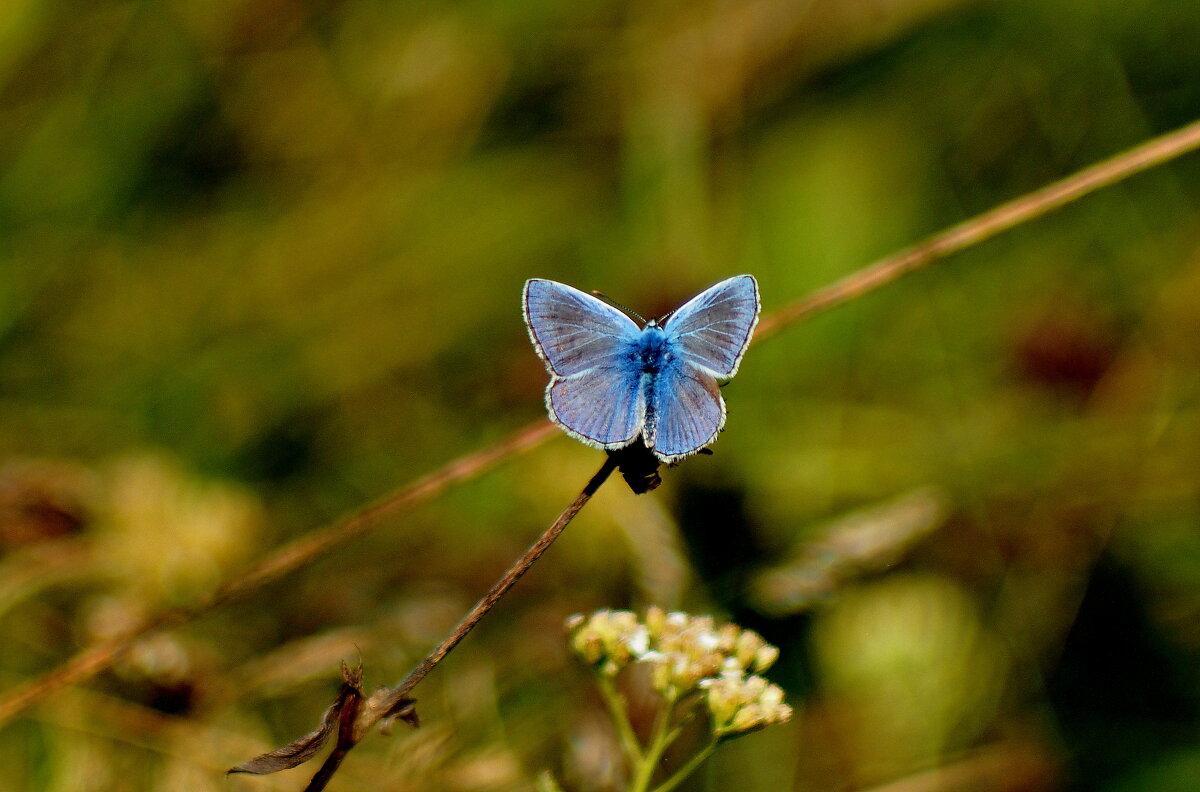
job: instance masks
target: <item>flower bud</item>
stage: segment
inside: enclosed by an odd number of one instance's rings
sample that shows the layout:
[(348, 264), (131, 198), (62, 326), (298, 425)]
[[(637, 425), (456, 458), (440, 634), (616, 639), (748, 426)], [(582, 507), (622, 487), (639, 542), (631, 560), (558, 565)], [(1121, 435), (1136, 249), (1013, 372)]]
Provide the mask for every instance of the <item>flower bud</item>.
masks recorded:
[(761, 706), (755, 703), (751, 703), (739, 708), (730, 722), (726, 731), (730, 734), (740, 734), (764, 727), (767, 723), (767, 718)]
[(693, 690), (704, 676), (703, 669), (695, 662), (684, 661), (675, 668), (672, 680), (672, 684), (682, 693)]
[(644, 620), (650, 637), (655, 640), (662, 634), (667, 624), (667, 614), (660, 608), (656, 606), (652, 606), (647, 609)]
[(735, 655), (743, 668), (749, 668), (753, 662), (759, 649), (767, 644), (756, 632), (749, 630), (744, 630), (737, 639), (735, 647)]
[(755, 655), (753, 662), (751, 666), (751, 670), (761, 673), (773, 666), (779, 655), (779, 649), (772, 645), (766, 644), (759, 648)]
[(595, 664), (601, 661), (604, 656), (604, 650), (603, 643), (599, 636), (592, 632), (582, 631), (573, 640), (572, 647), (575, 652), (588, 663)]
[(770, 684), (759, 697), (759, 703), (768, 709), (773, 710), (779, 707), (783, 702), (784, 691), (778, 685)]
[(719, 642), (719, 647), (721, 651), (728, 654), (734, 650), (738, 638), (742, 631), (736, 624), (730, 623), (726, 623), (718, 630)]
[(719, 733), (726, 728), (738, 710), (740, 703), (735, 692), (730, 690), (727, 685), (722, 685), (720, 680), (703, 680), (712, 684), (707, 685), (707, 703), (715, 733)]

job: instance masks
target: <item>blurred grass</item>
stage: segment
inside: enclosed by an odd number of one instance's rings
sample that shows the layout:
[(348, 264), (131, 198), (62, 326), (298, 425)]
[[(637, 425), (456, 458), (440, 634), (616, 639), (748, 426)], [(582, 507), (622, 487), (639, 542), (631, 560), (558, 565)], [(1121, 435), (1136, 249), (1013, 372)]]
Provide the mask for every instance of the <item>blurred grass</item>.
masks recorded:
[[(1158, 0), (618, 3), (146, 2), (18, 2), (0, 8), (0, 478), (0, 671), (6, 688), (160, 602), (179, 601), (280, 542), (540, 415), (544, 375), (522, 329), (516, 296), (525, 277), (556, 277), (653, 315), (727, 274), (754, 272), (768, 311), (886, 252), (1200, 115), (1200, 6)], [(1027, 739), (1049, 758), (1035, 789), (1189, 789), (1200, 754), (1200, 509), (1198, 176), (1195, 157), (1147, 173), (805, 325), (752, 353), (727, 395), (731, 422), (714, 455), (670, 471), (660, 493), (637, 500), (611, 483), (541, 566), (420, 691), (426, 729), (364, 744), (333, 788), (528, 789), (541, 768), (595, 768), (607, 749), (582, 677), (571, 674), (558, 626), (569, 612), (642, 603), (745, 611), (784, 652), (778, 678), (810, 698), (792, 735), (744, 739), (695, 788), (851, 789), (949, 765), (969, 747)], [(0, 734), (1, 790), (300, 788), (299, 778), (222, 781), (220, 770), (311, 728), (335, 685), (338, 659), (364, 655), (369, 685), (397, 680), (599, 464), (594, 454), (564, 439), (449, 495), (309, 569), (136, 654), (89, 690), (60, 695)], [(809, 615), (773, 620), (751, 613), (744, 583), (842, 515), (929, 484), (946, 493), (950, 520), (902, 560), (903, 574), (865, 581)], [(970, 728), (930, 724), (919, 691), (932, 678)], [(963, 677), (985, 645), (991, 683)], [(601, 778), (567, 772), (574, 789), (603, 789)], [(888, 634), (870, 627), (884, 607)]]

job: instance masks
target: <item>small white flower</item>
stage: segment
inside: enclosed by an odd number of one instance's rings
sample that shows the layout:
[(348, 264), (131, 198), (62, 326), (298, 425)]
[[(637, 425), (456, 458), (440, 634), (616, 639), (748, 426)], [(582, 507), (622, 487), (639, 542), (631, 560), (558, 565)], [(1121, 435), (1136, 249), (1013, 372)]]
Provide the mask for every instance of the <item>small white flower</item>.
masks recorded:
[(625, 642), (634, 655), (640, 658), (646, 654), (649, 650), (650, 637), (648, 629), (644, 626), (639, 626), (627, 637)]

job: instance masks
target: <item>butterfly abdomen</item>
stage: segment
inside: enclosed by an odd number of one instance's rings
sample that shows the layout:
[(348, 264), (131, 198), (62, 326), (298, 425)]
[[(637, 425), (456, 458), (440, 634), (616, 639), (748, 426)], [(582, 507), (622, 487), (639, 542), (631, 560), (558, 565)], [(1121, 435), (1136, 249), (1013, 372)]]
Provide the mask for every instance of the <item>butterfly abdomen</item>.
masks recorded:
[(656, 406), (658, 402), (657, 392), (665, 374), (679, 365), (674, 343), (661, 328), (653, 323), (645, 327), (635, 342), (631, 360), (639, 374), (639, 384), (642, 402), (646, 406), (641, 436), (647, 448), (653, 448), (655, 444), (658, 418)]

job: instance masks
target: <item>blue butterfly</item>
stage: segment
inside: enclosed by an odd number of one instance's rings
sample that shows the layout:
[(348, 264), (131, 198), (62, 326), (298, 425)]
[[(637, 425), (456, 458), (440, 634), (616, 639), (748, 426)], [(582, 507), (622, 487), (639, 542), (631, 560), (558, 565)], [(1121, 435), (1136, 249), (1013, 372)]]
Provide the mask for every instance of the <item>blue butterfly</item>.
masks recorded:
[(545, 279), (530, 279), (525, 285), (523, 299), (524, 315), (533, 345), (551, 373), (545, 401), (551, 420), (567, 433), (588, 445), (609, 450), (620, 449), (640, 441), (663, 463), (673, 463), (701, 451), (714, 440), (725, 423), (726, 409), (716, 381), (734, 377), (757, 324), (760, 305), (757, 284), (751, 275), (739, 275), (712, 285), (661, 320), (651, 320), (641, 327), (617, 308), (573, 287)]

